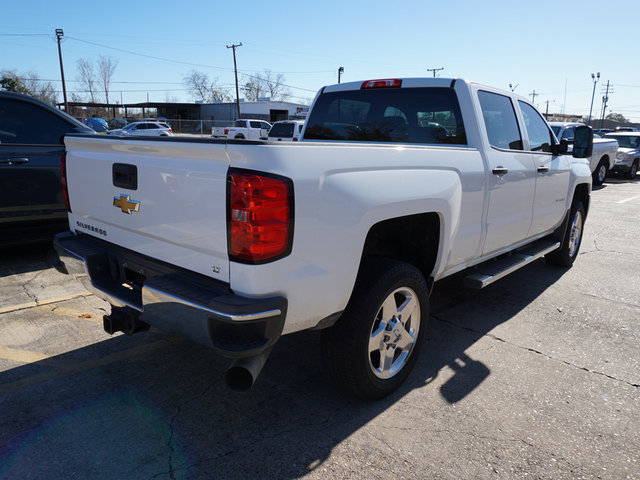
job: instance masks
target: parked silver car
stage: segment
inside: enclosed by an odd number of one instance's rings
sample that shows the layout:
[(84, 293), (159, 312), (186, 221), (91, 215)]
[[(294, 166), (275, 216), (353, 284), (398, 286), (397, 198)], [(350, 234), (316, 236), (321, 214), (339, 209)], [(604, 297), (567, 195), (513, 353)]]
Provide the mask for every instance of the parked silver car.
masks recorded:
[(172, 136), (172, 130), (166, 123), (158, 122), (145, 121), (143, 122), (136, 122), (130, 123), (120, 129), (112, 130), (108, 131), (107, 134), (125, 136), (129, 135), (134, 136)]

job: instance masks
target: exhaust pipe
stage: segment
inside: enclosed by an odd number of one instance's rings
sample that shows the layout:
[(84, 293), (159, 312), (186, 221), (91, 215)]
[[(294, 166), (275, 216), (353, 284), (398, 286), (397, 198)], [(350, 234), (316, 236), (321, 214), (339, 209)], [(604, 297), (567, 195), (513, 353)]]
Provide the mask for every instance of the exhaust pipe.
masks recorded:
[(243, 392), (249, 390), (255, 382), (271, 352), (272, 348), (269, 348), (259, 355), (237, 359), (231, 364), (225, 375), (225, 380), (228, 386), (233, 390), (239, 392)]

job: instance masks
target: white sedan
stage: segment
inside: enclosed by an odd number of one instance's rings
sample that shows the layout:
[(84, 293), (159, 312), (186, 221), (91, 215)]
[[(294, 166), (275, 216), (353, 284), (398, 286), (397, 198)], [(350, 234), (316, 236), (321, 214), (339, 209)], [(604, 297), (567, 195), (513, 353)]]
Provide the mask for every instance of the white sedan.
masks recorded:
[(167, 123), (159, 122), (154, 122), (146, 121), (144, 122), (133, 122), (120, 129), (112, 130), (108, 131), (107, 134), (112, 135), (159, 136), (172, 136), (172, 130)]

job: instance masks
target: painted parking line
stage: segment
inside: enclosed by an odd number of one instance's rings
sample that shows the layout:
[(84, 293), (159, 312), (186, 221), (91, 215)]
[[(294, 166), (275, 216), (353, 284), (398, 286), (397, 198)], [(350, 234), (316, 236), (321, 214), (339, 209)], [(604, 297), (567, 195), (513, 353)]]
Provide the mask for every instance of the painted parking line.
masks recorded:
[(9, 360), (24, 363), (33, 363), (41, 361), (51, 357), (53, 355), (46, 354), (44, 353), (12, 348), (0, 345), (0, 359)]
[(640, 198), (640, 196), (636, 196), (632, 197), (615, 202), (618, 204), (623, 204)]
[(79, 362), (69, 366), (53, 371), (34, 375), (9, 383), (0, 386), (0, 395), (12, 393), (27, 387), (41, 383), (66, 377), (78, 373), (135, 357), (158, 349), (165, 348), (184, 341), (181, 337), (171, 337), (169, 338), (142, 345), (101, 357)]
[(30, 308), (62, 302), (82, 297), (87, 297), (93, 295), (93, 294), (87, 291), (79, 293), (63, 296), (53, 298), (40, 301), (34, 301), (16, 305), (5, 307), (0, 308), (0, 314), (9, 313)]

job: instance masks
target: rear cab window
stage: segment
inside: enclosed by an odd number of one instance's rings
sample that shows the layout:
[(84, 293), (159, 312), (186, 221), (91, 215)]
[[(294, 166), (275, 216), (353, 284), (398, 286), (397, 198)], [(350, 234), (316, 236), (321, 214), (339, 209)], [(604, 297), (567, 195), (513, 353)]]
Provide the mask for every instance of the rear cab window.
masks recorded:
[(269, 133), (268, 137), (273, 137), (292, 138), (294, 134), (294, 130), (295, 124), (291, 123), (275, 123), (272, 127)]
[(453, 89), (444, 87), (417, 87), (415, 88), (389, 88), (353, 90), (323, 93), (316, 102), (308, 118), (304, 136), (305, 140), (351, 141), (433, 144), (466, 145), (467, 139), (457, 97)]

